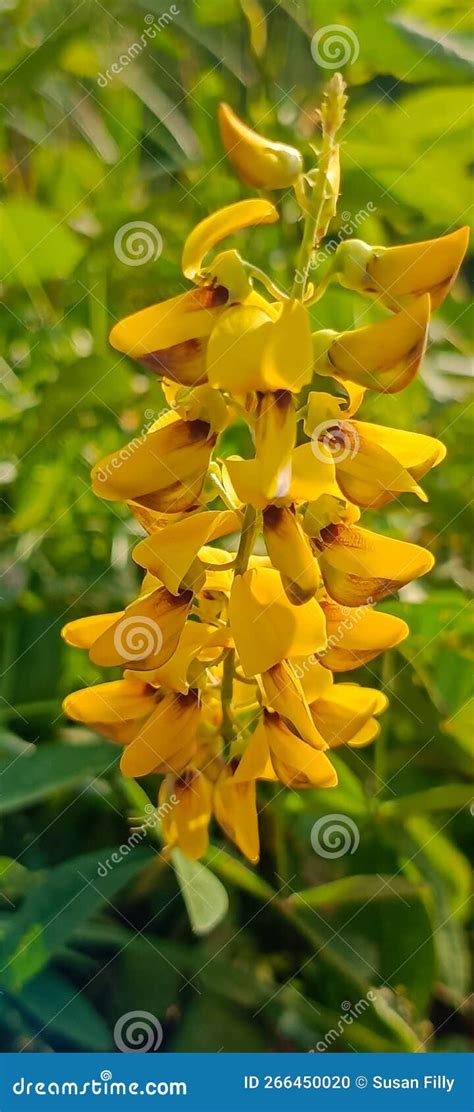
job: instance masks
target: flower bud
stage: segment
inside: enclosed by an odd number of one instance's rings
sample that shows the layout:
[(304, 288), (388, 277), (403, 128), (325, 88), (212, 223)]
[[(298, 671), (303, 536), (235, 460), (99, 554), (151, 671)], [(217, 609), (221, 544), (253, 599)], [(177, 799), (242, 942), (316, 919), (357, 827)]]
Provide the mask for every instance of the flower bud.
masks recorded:
[(223, 144), (235, 170), (242, 181), (249, 185), (267, 190), (285, 189), (294, 184), (303, 171), (303, 161), (300, 152), (294, 148), (280, 143), (272, 142), (246, 126), (236, 115), (227, 104), (223, 103), (219, 106), (219, 125)]

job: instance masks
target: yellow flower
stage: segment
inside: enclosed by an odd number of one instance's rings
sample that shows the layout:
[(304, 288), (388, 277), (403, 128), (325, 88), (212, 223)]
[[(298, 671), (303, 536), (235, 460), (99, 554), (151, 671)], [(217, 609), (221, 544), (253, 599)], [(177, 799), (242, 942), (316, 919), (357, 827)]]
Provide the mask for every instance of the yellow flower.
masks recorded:
[(199, 703), (196, 692), (191, 690), (185, 695), (170, 693), (164, 696), (154, 711), (147, 719), (124, 750), (121, 760), (121, 769), (124, 775), (130, 777), (141, 777), (153, 772), (167, 773), (172, 772), (179, 774), (189, 766), (197, 751), (197, 736), (200, 716)]
[(427, 340), (430, 311), (430, 299), (427, 294), (413, 301), (408, 308), (387, 319), (355, 330), (338, 333), (330, 330), (313, 333), (314, 369), (318, 375), (330, 375), (341, 381), (347, 381), (372, 390), (387, 393), (397, 392), (406, 387), (414, 378), (422, 362)]
[(303, 173), (303, 161), (300, 152), (294, 148), (281, 143), (272, 142), (246, 126), (226, 103), (220, 103), (218, 112), (219, 124), (222, 140), (227, 153), (240, 179), (251, 186), (268, 190), (289, 188)]
[(211, 452), (217, 438), (211, 435), (209, 425), (201, 421), (181, 421), (171, 414), (168, 421), (102, 459), (92, 470), (92, 481), (94, 493), (107, 500), (133, 500), (146, 507), (166, 512), (188, 510), (197, 504), (203, 486)]
[(308, 744), (291, 731), (279, 715), (265, 711), (263, 718), (252, 735), (235, 774), (236, 780), (273, 779), (272, 771), (284, 785), (297, 789), (315, 787), (332, 787), (337, 785), (337, 773), (325, 753)]
[(263, 533), (268, 554), (273, 567), (280, 572), (282, 584), (290, 602), (297, 606), (306, 602), (314, 596), (321, 584), (321, 575), (309, 542), (293, 510), (289, 508), (270, 505), (263, 512)]
[(379, 601), (414, 579), (427, 573), (433, 567), (434, 559), (429, 552), (417, 545), (389, 538), (355, 526), (335, 525), (322, 530), (321, 541), (314, 541), (319, 553), (319, 561), (325, 586), (331, 597), (343, 605), (353, 607), (364, 605), (369, 599)]
[(228, 765), (222, 769), (214, 789), (214, 811), (216, 819), (229, 839), (234, 842), (249, 861), (254, 864), (258, 863), (260, 852), (255, 781), (251, 780), (241, 781)]
[(414, 296), (426, 293), (430, 294), (432, 307), (437, 308), (444, 299), (454, 283), (467, 248), (470, 229), (464, 227), (452, 233), (437, 239), (394, 247), (370, 247), (361, 240), (348, 240), (340, 244), (334, 256), (334, 269), (341, 285), (377, 297), (390, 309), (397, 309)]
[(428, 501), (417, 480), (444, 459), (447, 451), (440, 441), (425, 435), (354, 420), (344, 420), (341, 416), (341, 402), (332, 396), (322, 393), (312, 393), (309, 398), (307, 419), (305, 425), (307, 431), (315, 429), (315, 450), (318, 451), (321, 443), (329, 450), (335, 466), (338, 485), (345, 496), (360, 506), (374, 508), (383, 506), (401, 494), (408, 492), (414, 493), (423, 501)]
[(212, 786), (204, 774), (196, 769), (189, 769), (179, 777), (168, 775), (164, 778), (160, 786), (158, 801), (162, 830), (168, 849), (178, 846), (186, 856), (195, 860), (201, 857), (207, 850), (209, 842), (208, 829), (212, 811)]
[(277, 712), (300, 737), (314, 747), (320, 749), (326, 748), (325, 741), (316, 728), (301, 684), (290, 664), (283, 660), (261, 675), (260, 682), (263, 693), (263, 702), (267, 709)]
[(270, 500), (263, 487), (260, 467), (257, 459), (245, 460), (235, 457), (228, 457), (224, 462), (231, 487), (241, 504), (249, 504), (260, 510), (265, 508), (269, 503), (279, 506), (289, 506), (295, 503), (301, 504), (328, 495), (344, 502), (343, 496), (336, 482), (334, 464), (329, 450), (325, 450), (324, 444), (316, 456), (312, 443), (304, 443), (295, 448), (291, 455), (289, 466), (281, 473), (278, 490)]
[(273, 393), (259, 394), (258, 399), (255, 430), (255, 461), (259, 471), (261, 488), (270, 499), (278, 494), (279, 490), (286, 485), (288, 473), (291, 473), (291, 456), (296, 442), (296, 415), (292, 393), (288, 391), (280, 391)]
[(332, 748), (345, 744), (352, 746), (366, 744), (376, 736), (379, 731), (379, 727), (374, 718), (384, 711), (388, 704), (388, 700), (384, 694), (376, 690), (349, 683), (342, 683), (335, 685), (331, 685), (330, 689), (312, 702), (310, 708), (314, 723), (326, 743)]
[(296, 394), (311, 381), (313, 370), (313, 354), (309, 318), (306, 310), (300, 302), (288, 299), (282, 302), (259, 307), (255, 305), (237, 305), (228, 309), (218, 320), (210, 337), (207, 350), (207, 374), (211, 385), (228, 391), (232, 394), (242, 395), (254, 391), (265, 392), (288, 391)]
[[(188, 515), (177, 522), (154, 532), (138, 544), (133, 551), (133, 560), (162, 581), (169, 591), (177, 595), (182, 588), (196, 589), (196, 585), (203, 586), (205, 578), (204, 565), (197, 557), (201, 548), (212, 540), (237, 531), (242, 523), (239, 515), (230, 511), (204, 511), (206, 512)], [(229, 553), (225, 556), (230, 559)]]
[[(222, 280), (229, 284), (220, 284), (214, 271), (200, 288), (191, 290), (126, 317), (115, 325), (110, 334), (110, 341), (113, 347), (140, 361), (148, 368), (170, 380), (185, 385), (197, 385), (206, 382), (206, 349), (209, 336), (225, 307), (234, 302), (249, 299), (257, 304), (262, 300), (252, 289), (244, 270), (234, 259), (236, 253), (228, 252), (229, 260), (220, 268)], [(273, 222), (279, 218), (273, 205), (263, 200), (248, 200), (223, 208), (200, 222), (187, 239), (183, 254), (183, 274), (194, 281), (201, 281), (201, 270), (203, 261), (208, 252), (226, 236), (254, 224)]]
[(127, 744), (137, 732), (140, 721), (151, 714), (155, 708), (158, 698), (157, 692), (146, 683), (133, 677), (123, 679), (84, 688), (68, 695), (63, 702), (64, 713), (70, 718), (87, 726), (92, 730), (101, 734), (121, 744)]
[(155, 669), (166, 662), (175, 651), (192, 603), (192, 592), (184, 592), (176, 596), (172, 595), (163, 587), (159, 587), (151, 592), (141, 595), (123, 611), (91, 617), (84, 617), (67, 624), (62, 631), (63, 638), (69, 645), (88, 649), (90, 658), (95, 664), (103, 666), (121, 666), (133, 670)]
[(249, 677), (266, 671), (285, 658), (323, 650), (327, 641), (323, 613), (318, 603), (313, 599), (298, 607), (292, 606), (282, 590), (279, 574), (272, 569), (261, 567), (247, 570), (243, 575), (234, 576), (230, 598), (229, 614), (231, 630), (244, 674)]
[(401, 618), (374, 610), (372, 605), (363, 605), (352, 608), (340, 605), (331, 599), (322, 599), (320, 604), (324, 614), (327, 633), (327, 647), (320, 656), (321, 662), (326, 668), (338, 673), (355, 669), (369, 662), (383, 652), (396, 646), (408, 636), (409, 630), (407, 625)]

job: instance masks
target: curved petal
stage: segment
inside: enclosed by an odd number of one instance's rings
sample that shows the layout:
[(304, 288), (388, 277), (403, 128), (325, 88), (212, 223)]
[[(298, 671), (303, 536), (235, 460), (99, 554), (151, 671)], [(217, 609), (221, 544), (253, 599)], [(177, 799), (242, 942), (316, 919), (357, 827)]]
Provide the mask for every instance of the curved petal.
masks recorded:
[[(161, 581), (171, 593), (177, 594), (183, 582), (202, 546), (219, 537), (238, 531), (241, 524), (241, 516), (231, 511), (207, 511), (187, 516), (177, 523), (155, 532), (140, 542), (133, 550), (133, 558), (141, 567), (145, 568)], [(227, 560), (230, 554), (226, 553)]]
[(427, 341), (430, 312), (430, 297), (426, 294), (411, 303), (409, 307), (382, 321), (351, 331), (341, 333), (323, 332), (313, 334), (313, 343), (315, 359), (314, 368), (318, 374), (333, 376), (342, 382), (346, 380), (363, 388), (386, 393), (395, 393), (406, 387), (416, 375), (423, 357)]
[(332, 600), (322, 600), (321, 605), (325, 618), (327, 633), (327, 647), (320, 656), (320, 661), (323, 666), (336, 672), (350, 671), (369, 662), (382, 652), (397, 645), (407, 637), (409, 632), (407, 624), (401, 619), (395, 616), (375, 610), (369, 605), (364, 605), (353, 608), (342, 606)]
[(228, 156), (241, 180), (254, 187), (262, 189), (288, 189), (303, 172), (303, 160), (299, 150), (281, 143), (273, 142), (246, 126), (226, 103), (220, 103), (218, 110), (219, 126), (222, 140)]
[(273, 223), (280, 218), (274, 205), (264, 199), (247, 199), (221, 208), (204, 219), (195, 227), (186, 240), (182, 258), (182, 272), (189, 280), (195, 280), (200, 274), (205, 256), (222, 240), (238, 231), (248, 227), (262, 224)]
[(354, 607), (382, 599), (410, 581), (424, 575), (433, 567), (434, 559), (428, 551), (420, 546), (386, 537), (355, 526), (336, 525), (327, 527), (321, 533), (321, 550), (319, 560), (325, 585), (330, 596), (343, 605)]

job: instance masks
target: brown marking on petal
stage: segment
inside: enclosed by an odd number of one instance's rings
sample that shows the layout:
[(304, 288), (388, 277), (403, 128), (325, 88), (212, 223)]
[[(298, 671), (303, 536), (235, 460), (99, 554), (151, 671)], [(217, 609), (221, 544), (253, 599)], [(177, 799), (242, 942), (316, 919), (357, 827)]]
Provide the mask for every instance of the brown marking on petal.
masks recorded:
[(207, 344), (207, 337), (203, 339), (194, 338), (181, 342), (170, 347), (153, 351), (141, 357), (138, 361), (148, 369), (157, 374), (162, 375), (181, 385), (197, 385), (205, 383), (207, 379), (205, 361), (205, 355)]
[(189, 292), (183, 305), (184, 312), (190, 312), (207, 308), (215, 308), (223, 306), (227, 303), (229, 295), (228, 291), (223, 285), (210, 285), (197, 288)]

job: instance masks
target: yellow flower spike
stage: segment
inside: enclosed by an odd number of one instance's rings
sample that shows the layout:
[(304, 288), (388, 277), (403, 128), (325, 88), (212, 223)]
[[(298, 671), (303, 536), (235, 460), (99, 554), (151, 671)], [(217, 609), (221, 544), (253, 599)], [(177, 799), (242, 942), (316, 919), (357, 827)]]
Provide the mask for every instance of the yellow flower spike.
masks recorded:
[(326, 742), (318, 730), (312, 717), (310, 708), (306, 700), (302, 686), (291, 666), (288, 662), (282, 661), (261, 675), (259, 682), (263, 693), (263, 702), (267, 709), (277, 712), (287, 723), (304, 741), (318, 749), (326, 749)]
[[(150, 593), (140, 596), (118, 616), (114, 614), (108, 628), (90, 643), (89, 656), (94, 663), (101, 666), (122, 666), (134, 671), (138, 669), (142, 671), (156, 668), (167, 661), (176, 649), (193, 597), (191, 592), (183, 592), (180, 596), (174, 597), (162, 586)], [(81, 623), (88, 619), (79, 619)]]
[(192, 231), (185, 242), (182, 259), (182, 272), (189, 280), (196, 281), (202, 272), (203, 262), (210, 251), (225, 238), (251, 226), (273, 223), (279, 219), (279, 215), (274, 205), (264, 199), (248, 199), (223, 207), (202, 220)]
[(340, 333), (328, 331), (313, 333), (314, 369), (317, 374), (333, 376), (344, 384), (344, 379), (363, 388), (386, 393), (395, 393), (406, 387), (414, 378), (421, 364), (427, 341), (430, 312), (430, 297), (426, 294), (410, 303), (406, 309), (385, 320), (351, 331)]
[(309, 319), (306, 309), (297, 301), (288, 299), (273, 308), (269, 305), (267, 310), (254, 305), (239, 305), (229, 308), (218, 321), (210, 337), (207, 349), (207, 374), (211, 385), (237, 395), (243, 395), (255, 391), (263, 393), (281, 391), (299, 392), (311, 379), (313, 371), (313, 355)]
[(199, 493), (202, 488), (211, 452), (216, 438), (210, 435), (209, 425), (201, 421), (183, 421), (176, 419), (157, 429), (149, 432), (102, 459), (92, 470), (92, 480), (94, 493), (107, 500), (131, 500), (143, 503), (150, 508), (168, 510), (177, 494), (181, 499), (183, 486), (185, 506), (180, 504), (179, 509), (188, 508), (196, 502), (196, 476)]
[(292, 147), (278, 142), (272, 142), (246, 126), (226, 103), (220, 103), (218, 111), (219, 124), (222, 141), (228, 156), (239, 178), (247, 184), (254, 187), (268, 190), (285, 189), (294, 184), (303, 172), (303, 160), (299, 151)]
[[(200, 657), (204, 656), (206, 662), (212, 662), (221, 652), (220, 642), (226, 641), (225, 631), (216, 631), (215, 627), (203, 621), (198, 622), (187, 620), (182, 631), (176, 650), (164, 664), (155, 669), (143, 671), (137, 670), (133, 674), (155, 688), (159, 687), (186, 695), (190, 686), (196, 687), (198, 673), (203, 673), (207, 665)], [(190, 682), (190, 672), (192, 668), (194, 682)]]
[(320, 657), (321, 664), (326, 668), (338, 673), (352, 670), (370, 662), (381, 653), (400, 644), (408, 636), (409, 628), (403, 620), (395, 616), (374, 610), (371, 604), (351, 608), (340, 605), (331, 599), (322, 599), (321, 605), (325, 618), (327, 633), (327, 647)]
[(264, 733), (273, 768), (280, 782), (295, 789), (314, 787), (330, 788), (337, 785), (338, 780), (336, 771), (325, 753), (308, 744), (289, 729), (279, 715), (265, 711), (263, 721), (256, 729)]
[(430, 293), (433, 308), (437, 308), (447, 295), (457, 276), (468, 245), (469, 229), (465, 226), (448, 235), (432, 240), (393, 247), (371, 247), (359, 240), (348, 240), (340, 244), (334, 256), (334, 268), (341, 284), (348, 288), (372, 295), (381, 300), (388, 308), (396, 310), (415, 295)]
[(197, 749), (197, 733), (200, 713), (198, 700), (194, 690), (185, 695), (170, 694), (164, 697), (154, 712), (146, 721), (133, 740), (127, 745), (122, 756), (120, 766), (124, 775), (130, 777), (138, 777), (147, 775), (152, 772), (173, 773), (179, 774), (190, 764)]
[(315, 700), (310, 707), (314, 723), (324, 740), (331, 748), (350, 743), (374, 716), (381, 714), (388, 705), (388, 699), (380, 692), (374, 689), (360, 687), (356, 684), (335, 684), (328, 693)]
[(245, 574), (234, 576), (230, 598), (229, 614), (231, 629), (244, 674), (250, 678), (265, 671), (286, 658), (323, 650), (326, 643), (325, 623), (321, 608), (313, 598), (299, 607), (292, 606), (282, 590), (279, 573), (271, 569), (261, 567), (248, 570)]
[(263, 533), (267, 551), (273, 567), (280, 572), (283, 587), (290, 601), (295, 605), (302, 605), (314, 596), (321, 584), (321, 577), (318, 565), (308, 541), (295, 514), (290, 508), (270, 506), (263, 511)]
[(135, 562), (161, 580), (171, 594), (177, 594), (185, 579), (186, 585), (191, 586), (189, 572), (202, 546), (217, 538), (238, 531), (241, 525), (241, 516), (230, 511), (206, 511), (186, 516), (177, 523), (155, 532), (140, 542), (133, 550), (132, 556)]
[(275, 393), (259, 394), (257, 408), (255, 430), (255, 456), (260, 472), (262, 489), (270, 499), (287, 488), (291, 472), (290, 462), (296, 439), (296, 413), (292, 394), (287, 391), (280, 391)]
[(327, 527), (322, 533), (320, 542), (314, 542), (320, 553), (319, 561), (325, 586), (331, 597), (340, 603), (351, 607), (363, 605), (370, 599), (378, 601), (393, 593), (409, 582), (427, 573), (433, 567), (434, 559), (427, 550), (417, 545), (397, 540), (354, 526), (337, 525)]
[(166, 776), (160, 786), (158, 801), (164, 838), (169, 849), (178, 846), (187, 857), (196, 861), (206, 853), (209, 843), (208, 829), (212, 811), (212, 786), (204, 774), (196, 769), (192, 769), (183, 773), (181, 777)]
[(229, 839), (235, 843), (244, 855), (253, 865), (259, 861), (260, 851), (257, 810), (256, 805), (256, 789), (254, 780), (242, 781), (237, 780), (228, 765), (222, 771), (215, 785), (214, 792), (214, 813), (217, 821)]

